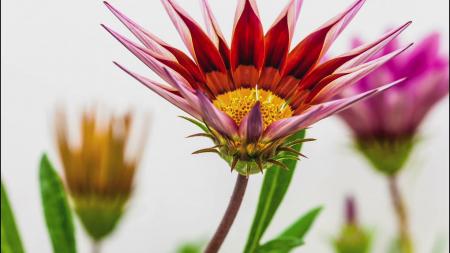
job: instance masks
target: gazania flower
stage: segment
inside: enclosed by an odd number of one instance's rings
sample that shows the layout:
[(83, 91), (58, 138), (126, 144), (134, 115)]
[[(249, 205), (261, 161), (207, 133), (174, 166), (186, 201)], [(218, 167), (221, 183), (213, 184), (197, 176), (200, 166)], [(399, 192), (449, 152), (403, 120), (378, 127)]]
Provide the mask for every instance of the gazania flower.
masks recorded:
[[(359, 148), (373, 164), (376, 169), (388, 174), (394, 174), (402, 168), (415, 142), (417, 136), (418, 128), (427, 114), (434, 105), (448, 94), (449, 88), (449, 63), (448, 56), (440, 54), (439, 49), (440, 36), (435, 32), (424, 39), (409, 52), (402, 55), (386, 64), (353, 86), (345, 90), (343, 95), (356, 94), (379, 87), (380, 82), (388, 82), (407, 75), (407, 80), (388, 91), (378, 96), (360, 103), (339, 114), (353, 131)], [(400, 48), (398, 40), (394, 40), (373, 58), (389, 54)], [(362, 44), (358, 38), (354, 40), (354, 47)]]
[(140, 26), (106, 2), (106, 5), (121, 22), (136, 36), (140, 43), (134, 42), (105, 26), (108, 31), (145, 64), (162, 78), (168, 85), (161, 84), (117, 65), (146, 86), (170, 102), (206, 125), (204, 136), (210, 137), (215, 143), (214, 147), (197, 151), (219, 153), (234, 168), (243, 175), (255, 173), (275, 164), (281, 166), (279, 153), (283, 151), (297, 154), (291, 147), (294, 143), (286, 143), (287, 137), (343, 109), (357, 101), (375, 94), (398, 82), (394, 82), (354, 96), (337, 100), (333, 99), (341, 90), (357, 81), (407, 48), (402, 48), (388, 55), (368, 61), (371, 57), (407, 27), (409, 23), (395, 29), (373, 42), (357, 48), (338, 57), (322, 62), (323, 57), (334, 41), (354, 17), (365, 1), (358, 0), (346, 10), (321, 26), (290, 50), (295, 27), (302, 1), (291, 0), (284, 9), (271, 27), (264, 33), (255, 0), (239, 0), (235, 19), (232, 39), (230, 45), (226, 41), (206, 0), (201, 1), (207, 33), (179, 6), (172, 0), (161, 0), (193, 59), (180, 50), (171, 46)]
[(56, 118), (56, 135), (59, 152), (64, 169), (65, 180), (70, 195), (74, 204), (74, 208), (87, 232), (95, 242), (99, 242), (112, 232), (124, 212), (125, 206), (131, 195), (133, 186), (134, 177), (141, 155), (145, 138), (144, 137), (135, 152), (131, 153), (128, 144), (130, 133), (134, 122), (130, 113), (117, 117), (112, 117), (104, 121), (99, 119), (93, 111), (87, 111), (83, 113), (81, 122), (80, 141), (72, 141), (68, 132), (67, 125), (64, 115), (61, 111)]

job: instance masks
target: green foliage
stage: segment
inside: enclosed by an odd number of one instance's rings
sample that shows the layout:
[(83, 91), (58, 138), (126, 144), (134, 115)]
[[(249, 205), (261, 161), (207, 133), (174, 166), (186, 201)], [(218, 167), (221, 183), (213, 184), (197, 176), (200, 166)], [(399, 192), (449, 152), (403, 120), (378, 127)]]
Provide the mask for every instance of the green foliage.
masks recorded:
[(15, 221), (13, 212), (8, 199), (6, 191), (4, 187), (3, 182), (1, 182), (1, 253), (21, 253), (25, 252), (19, 234)]
[[(290, 169), (287, 171), (275, 166), (272, 168), (266, 170), (264, 179), (261, 190), (256, 212), (244, 251), (246, 253), (254, 253), (260, 244), (261, 239), (282, 201), (287, 191), (294, 173), (297, 161), (293, 160), (283, 160), (282, 162)], [(305, 130), (302, 130), (289, 138), (287, 141), (290, 142), (297, 140), (303, 139), (305, 135)], [(300, 151), (302, 145), (300, 144), (293, 147), (295, 150)]]
[(66, 194), (61, 180), (45, 154), (41, 158), (39, 175), (41, 195), (43, 206), (46, 223), (53, 247), (53, 252), (58, 253), (76, 253), (76, 245), (72, 215), (68, 203)]
[(256, 249), (255, 253), (275, 253), (288, 252), (292, 249), (296, 247), (300, 246), (304, 244), (303, 240), (292, 237), (279, 237), (264, 244), (260, 246)]
[(283, 232), (276, 238), (262, 245), (257, 248), (256, 252), (261, 253), (288, 253), (295, 248), (304, 244), (304, 238), (307, 233), (312, 226), (315, 220), (323, 208), (319, 207), (312, 210), (307, 213), (296, 221)]
[(201, 243), (189, 242), (190, 243), (185, 243), (180, 246), (177, 250), (176, 252), (179, 253), (200, 253), (202, 252), (203, 244), (205, 243)]

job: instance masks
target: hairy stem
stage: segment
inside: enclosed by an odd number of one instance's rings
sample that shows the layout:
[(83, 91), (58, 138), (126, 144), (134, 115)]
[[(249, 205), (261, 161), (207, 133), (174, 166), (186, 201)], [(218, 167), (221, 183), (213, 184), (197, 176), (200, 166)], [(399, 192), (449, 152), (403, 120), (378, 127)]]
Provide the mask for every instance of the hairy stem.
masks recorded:
[(212, 238), (206, 248), (205, 253), (216, 253), (218, 252), (228, 233), (236, 217), (242, 202), (244, 196), (248, 181), (247, 177), (239, 174), (236, 181), (233, 193), (231, 197), (227, 208), (221, 222)]
[(399, 234), (400, 245), (402, 253), (414, 253), (412, 240), (409, 228), (409, 223), (407, 211), (403, 198), (398, 185), (397, 176), (389, 176), (389, 188), (392, 201), (395, 212), (397, 217)]

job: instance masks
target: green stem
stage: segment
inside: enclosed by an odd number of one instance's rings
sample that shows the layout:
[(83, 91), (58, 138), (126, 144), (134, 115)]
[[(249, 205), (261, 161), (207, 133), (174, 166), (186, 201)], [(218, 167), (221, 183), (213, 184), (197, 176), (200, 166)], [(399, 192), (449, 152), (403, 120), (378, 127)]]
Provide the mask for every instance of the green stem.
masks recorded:
[(394, 209), (396, 214), (398, 225), (400, 245), (402, 253), (412, 253), (414, 252), (413, 248), (413, 244), (410, 232), (409, 225), (407, 210), (405, 203), (399, 188), (398, 183), (397, 177), (394, 175), (389, 177), (389, 188), (392, 201)]
[(219, 226), (216, 231), (213, 237), (206, 248), (205, 253), (217, 253), (225, 239), (236, 217), (242, 202), (245, 191), (247, 186), (248, 180), (246, 176), (239, 174), (237, 179), (233, 193), (231, 197), (226, 211)]
[(101, 251), (101, 245), (100, 241), (97, 241), (93, 240), (92, 243), (92, 253), (100, 253)]

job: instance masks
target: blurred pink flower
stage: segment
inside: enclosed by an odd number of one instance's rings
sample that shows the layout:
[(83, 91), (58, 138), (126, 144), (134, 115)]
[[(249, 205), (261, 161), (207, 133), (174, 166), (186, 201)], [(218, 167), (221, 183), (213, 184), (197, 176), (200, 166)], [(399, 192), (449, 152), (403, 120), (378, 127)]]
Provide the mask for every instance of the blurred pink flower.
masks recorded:
[[(339, 114), (350, 127), (358, 139), (362, 141), (372, 139), (379, 139), (396, 141), (415, 137), (417, 130), (424, 118), (433, 106), (449, 93), (449, 56), (440, 53), (440, 34), (432, 33), (417, 44), (410, 50), (392, 60), (379, 68), (353, 86), (345, 90), (342, 96), (361, 93), (378, 87), (382, 84), (404, 77), (408, 78), (390, 90), (355, 105)], [(374, 57), (380, 57), (400, 48), (399, 41), (395, 39)], [(353, 40), (353, 46), (358, 46), (362, 42), (358, 39)]]

